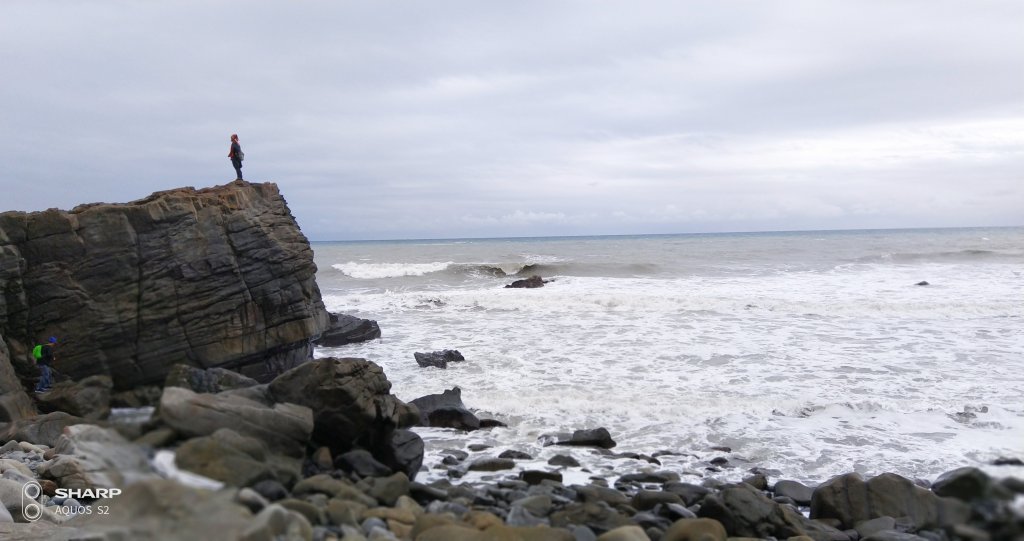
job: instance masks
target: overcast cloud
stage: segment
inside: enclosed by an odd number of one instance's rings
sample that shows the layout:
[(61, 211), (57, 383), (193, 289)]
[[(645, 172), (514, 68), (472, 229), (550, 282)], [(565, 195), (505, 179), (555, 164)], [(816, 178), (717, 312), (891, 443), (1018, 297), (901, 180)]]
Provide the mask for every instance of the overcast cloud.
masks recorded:
[(36, 210), (99, 201), (129, 201), (169, 187), (219, 185), (235, 178), (227, 156), (229, 134), (237, 131), (246, 154), (245, 179), (277, 182), (304, 231), (314, 240), (697, 232), (716, 231), (1004, 225), (1024, 225), (1024, 3), (1017, 1), (595, 1), (180, 1), (168, 2), (3, 0), (0, 14), (0, 210)]

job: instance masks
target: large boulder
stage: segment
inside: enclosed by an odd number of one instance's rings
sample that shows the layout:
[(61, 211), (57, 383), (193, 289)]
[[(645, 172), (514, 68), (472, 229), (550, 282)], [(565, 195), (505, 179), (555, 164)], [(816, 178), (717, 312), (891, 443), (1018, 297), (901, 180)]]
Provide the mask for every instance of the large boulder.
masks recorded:
[[(183, 361), (196, 366), (234, 368), (259, 378), (308, 358), (311, 340), (327, 327), (328, 319), (315, 278), (314, 254), (275, 185), (239, 182), (208, 189), (183, 188), (162, 192), (132, 203), (82, 205), (70, 211), (0, 212), (0, 330), (13, 358), (27, 359), (33, 343), (44, 336), (59, 336), (56, 369), (76, 381), (95, 374), (109, 375), (118, 391), (146, 384), (161, 384), (172, 366)], [(0, 404), (11, 388), (0, 360)], [(25, 370), (19, 374), (25, 384), (34, 374)]]
[[(9, 355), (8, 348), (0, 332), (0, 423), (5, 423), (34, 416), (36, 412), (31, 400), (26, 393), (21, 382), (17, 376)], [(2, 283), (5, 271), (2, 265), (2, 257), (0, 257), (0, 283)], [(3, 235), (0, 231), (0, 255), (6, 249), (3, 245)], [(5, 302), (3, 296), (0, 294), (0, 314), (2, 314)]]
[(262, 441), (242, 435), (228, 428), (221, 428), (209, 436), (190, 439), (177, 448), (175, 454), (175, 463), (179, 468), (238, 487), (250, 486), (260, 481), (271, 479), (276, 480), (286, 485), (291, 485), (299, 478), (301, 461), (272, 454)]
[(812, 519), (837, 519), (846, 528), (852, 528), (860, 522), (885, 516), (904, 518), (914, 530), (952, 527), (965, 522), (970, 514), (969, 505), (952, 498), (943, 498), (903, 477), (890, 473), (883, 474), (866, 481), (859, 474), (849, 473), (831, 479), (817, 488), (813, 494), (810, 513)]
[[(394, 430), (415, 424), (419, 413), (390, 393), (391, 385), (380, 366), (364, 359), (352, 358), (324, 358), (307, 362), (280, 375), (269, 384), (268, 394), (274, 401), (300, 404), (311, 409), (314, 417), (313, 440), (330, 447), (333, 454), (340, 454), (355, 448), (367, 449), (380, 459), (379, 450), (390, 445)], [(397, 469), (401, 468), (382, 460), (387, 466)]]
[(358, 318), (350, 315), (329, 313), (329, 326), (316, 341), (316, 345), (326, 347), (336, 347), (351, 343), (367, 341), (381, 337), (381, 331), (376, 321)]
[(121, 488), (138, 481), (158, 477), (155, 471), (151, 466), (146, 451), (141, 447), (128, 442), (117, 431), (92, 425), (80, 424), (67, 427), (54, 448), (54, 459), (39, 465), (38, 472), (42, 477), (56, 480), (59, 486), (66, 488)]
[(39, 409), (44, 412), (62, 411), (89, 420), (105, 419), (110, 413), (110, 409), (112, 382), (110, 376), (100, 375), (88, 377), (80, 381), (68, 381), (55, 384), (49, 392), (38, 395)]
[(222, 391), (250, 387), (257, 385), (258, 381), (231, 370), (220, 368), (212, 368), (204, 369), (182, 364), (176, 364), (171, 369), (164, 383), (164, 387), (180, 387), (192, 390), (197, 393), (218, 393)]
[(781, 505), (771, 500), (760, 491), (745, 483), (723, 488), (720, 492), (705, 497), (699, 511), (699, 517), (713, 519), (723, 525), (730, 536), (762, 538), (770, 537), (783, 538), (798, 536), (807, 536), (818, 541), (843, 541), (848, 539), (847, 534), (818, 522), (808, 520), (791, 506)]
[(302, 457), (313, 428), (313, 414), (309, 408), (291, 403), (279, 403), (272, 406), (229, 392), (214, 394), (199, 394), (180, 387), (166, 387), (161, 399), (158, 412), (161, 420), (180, 434), (188, 437), (207, 436), (222, 428), (229, 428), (242, 435), (260, 440), (273, 452), (292, 457)]
[(45, 445), (52, 448), (62, 435), (66, 427), (89, 422), (87, 420), (64, 412), (54, 412), (46, 414), (19, 420), (9, 424), (5, 430), (0, 432), (0, 440), (5, 441), (13, 440)]
[(466, 408), (461, 399), (461, 389), (457, 386), (438, 394), (427, 395), (413, 400), (409, 404), (416, 406), (419, 412), (419, 425), (446, 428), (453, 428), (465, 430), (475, 430), (481, 427), (481, 420)]

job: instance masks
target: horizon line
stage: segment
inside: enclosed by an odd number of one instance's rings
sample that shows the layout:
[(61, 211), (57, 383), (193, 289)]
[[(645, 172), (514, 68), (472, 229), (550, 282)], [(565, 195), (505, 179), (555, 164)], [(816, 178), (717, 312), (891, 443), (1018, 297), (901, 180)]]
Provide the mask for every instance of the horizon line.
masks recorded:
[(757, 234), (816, 233), (864, 232), (881, 231), (916, 231), (939, 230), (976, 229), (1005, 229), (1024, 228), (1024, 225), (1005, 225), (1001, 226), (988, 225), (984, 226), (960, 226), (869, 228), (823, 229), (758, 230), (737, 231), (698, 232), (602, 234), (556, 235), (542, 235), (495, 237), (486, 236), (476, 237), (438, 237), (404, 238), (352, 239), (310, 240), (309, 243), (362, 242), (414, 242), (437, 241), (492, 240), (551, 239), (576, 239), (603, 237), (646, 237), (691, 235), (698, 236)]

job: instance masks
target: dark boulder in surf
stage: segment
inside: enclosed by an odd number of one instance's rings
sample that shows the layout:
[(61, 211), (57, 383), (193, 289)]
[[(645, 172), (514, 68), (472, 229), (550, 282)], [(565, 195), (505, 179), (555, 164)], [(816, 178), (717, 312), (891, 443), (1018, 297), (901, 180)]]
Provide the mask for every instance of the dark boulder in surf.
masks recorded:
[(576, 430), (571, 435), (567, 433), (544, 434), (538, 439), (543, 446), (555, 445), (572, 446), (582, 446), (597, 447), (607, 449), (615, 447), (616, 443), (611, 437), (607, 429), (600, 427), (600, 428), (585, 430)]
[(552, 281), (550, 280), (543, 280), (540, 276), (535, 275), (528, 278), (514, 281), (510, 284), (505, 286), (505, 288), (536, 288), (543, 287), (545, 283)]
[(930, 283), (926, 281), (922, 281), (917, 283), (914, 285), (921, 286), (929, 286), (930, 284)]
[(455, 362), (465, 362), (464, 356), (458, 350), (444, 350), (426, 353), (415, 352), (414, 357), (419, 366), (424, 367), (429, 367), (431, 366), (446, 369), (448, 363)]
[(315, 341), (316, 345), (324, 347), (334, 347), (381, 338), (381, 331), (377, 321), (358, 318), (350, 315), (330, 313), (329, 317), (330, 321), (328, 329)]

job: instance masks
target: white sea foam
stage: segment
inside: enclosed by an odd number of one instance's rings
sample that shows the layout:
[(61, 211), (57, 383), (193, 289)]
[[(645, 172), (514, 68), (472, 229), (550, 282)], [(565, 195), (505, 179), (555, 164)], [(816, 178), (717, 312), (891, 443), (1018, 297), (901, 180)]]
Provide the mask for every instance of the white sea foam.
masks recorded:
[[(733, 448), (725, 454), (736, 467), (715, 475), (740, 478), (752, 465), (776, 469), (789, 477), (817, 483), (847, 470), (871, 474), (886, 471), (929, 478), (962, 465), (983, 465), (998, 457), (1024, 455), (1024, 410), (1018, 396), (1024, 384), (1024, 339), (1021, 335), (1024, 299), (1019, 267), (1002, 263), (828, 264), (819, 271), (785, 271), (790, 262), (772, 264), (759, 273), (692, 273), (666, 278), (561, 276), (538, 291), (505, 289), (495, 280), (428, 292), (411, 288), (372, 293), (326, 295), (328, 309), (378, 320), (384, 334), (381, 340), (318, 351), (319, 355), (363, 356), (383, 366), (398, 397), (407, 400), (460, 385), (466, 405), (508, 423), (510, 427), (463, 435), (437, 429), (420, 429), (428, 447), (428, 467), (440, 461), (436, 451), (469, 440), (494, 445), (494, 455), (507, 448), (522, 449), (541, 461), (567, 449), (544, 448), (536, 440), (542, 433), (605, 426), (619, 443), (617, 450), (650, 453), (666, 450), (680, 454), (662, 457), (663, 467), (689, 475), (703, 475), (716, 445)], [(646, 461), (614, 460), (579, 449), (570, 451), (592, 472), (650, 468)], [(417, 367), (412, 352), (456, 348), (468, 359), (443, 370)], [(912, 285), (923, 279), (933, 284), (926, 287)], [(992, 473), (1013, 473), (1005, 467)]]
[(331, 265), (336, 269), (353, 278), (360, 279), (375, 279), (414, 276), (420, 276), (445, 270), (453, 262), (407, 263), (363, 263), (352, 261), (346, 263)]

